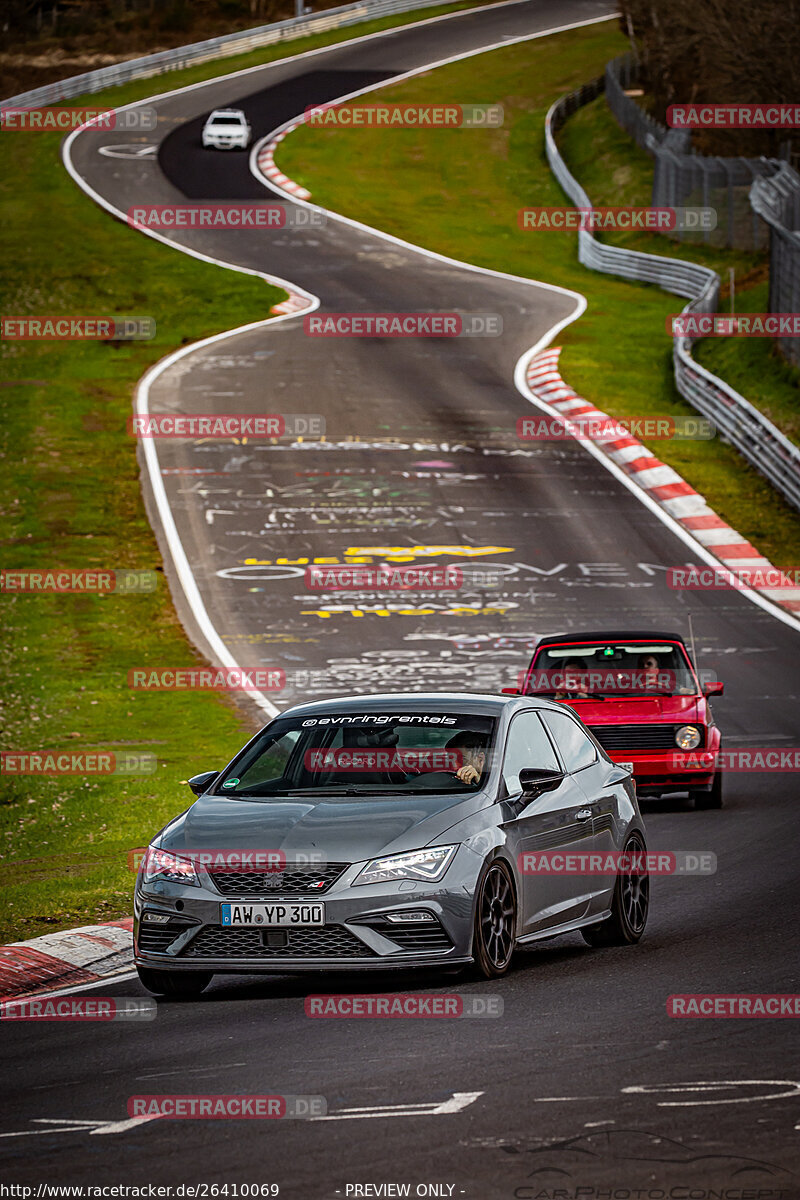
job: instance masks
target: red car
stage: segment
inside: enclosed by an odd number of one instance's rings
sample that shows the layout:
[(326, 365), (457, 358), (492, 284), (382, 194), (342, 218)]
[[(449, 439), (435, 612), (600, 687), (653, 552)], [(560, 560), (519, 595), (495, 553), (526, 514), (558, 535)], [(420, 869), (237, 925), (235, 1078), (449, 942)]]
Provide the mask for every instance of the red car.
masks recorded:
[(613, 761), (631, 764), (640, 796), (688, 790), (697, 808), (719, 808), (722, 804), (722, 772), (717, 763), (721, 737), (707, 698), (722, 694), (723, 684), (717, 681), (701, 682), (682, 637), (672, 632), (605, 632), (555, 635), (541, 638), (519, 689), (502, 689), (509, 694), (544, 694), (571, 706)]

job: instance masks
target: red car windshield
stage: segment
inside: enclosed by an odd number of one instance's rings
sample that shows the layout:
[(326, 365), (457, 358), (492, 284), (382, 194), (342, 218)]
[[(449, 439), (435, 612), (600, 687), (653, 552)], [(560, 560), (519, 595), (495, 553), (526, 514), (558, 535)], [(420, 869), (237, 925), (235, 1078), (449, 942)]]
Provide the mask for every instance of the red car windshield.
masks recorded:
[(581, 643), (573, 642), (549, 643), (537, 652), (526, 678), (525, 692), (553, 696), (557, 699), (588, 699), (611, 696), (696, 695), (699, 691), (698, 681), (681, 643), (654, 640)]

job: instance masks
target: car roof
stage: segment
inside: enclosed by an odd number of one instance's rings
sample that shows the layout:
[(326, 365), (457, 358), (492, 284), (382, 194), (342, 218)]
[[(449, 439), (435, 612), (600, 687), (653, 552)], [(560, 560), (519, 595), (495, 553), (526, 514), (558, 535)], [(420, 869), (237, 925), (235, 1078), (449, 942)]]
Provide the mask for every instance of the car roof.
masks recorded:
[(392, 693), (344, 696), (294, 705), (282, 711), (279, 717), (348, 711), (354, 708), (370, 712), (385, 710), (390, 707), (400, 707), (407, 711), (424, 711), (430, 709), (457, 708), (467, 715), (482, 713), (488, 716), (498, 716), (510, 706), (530, 707), (532, 699), (543, 707), (550, 707), (551, 703), (543, 698), (533, 697), (508, 697), (482, 693), (436, 692), (424, 693)]
[(537, 644), (537, 649), (547, 644), (595, 642), (632, 641), (640, 640), (657, 641), (673, 641), (685, 645), (683, 637), (675, 632), (668, 632), (648, 630), (642, 631), (620, 630), (604, 631), (574, 632), (546, 635), (540, 638)]
[(209, 119), (211, 119), (217, 116), (231, 116), (244, 117), (242, 110), (226, 108), (227, 109), (218, 109), (211, 112)]

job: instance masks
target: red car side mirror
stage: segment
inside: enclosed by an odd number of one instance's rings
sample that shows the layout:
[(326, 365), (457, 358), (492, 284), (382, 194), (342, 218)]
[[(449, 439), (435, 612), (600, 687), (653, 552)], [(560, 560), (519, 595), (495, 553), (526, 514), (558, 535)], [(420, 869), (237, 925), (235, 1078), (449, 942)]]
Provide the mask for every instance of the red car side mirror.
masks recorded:
[(709, 697), (715, 695), (722, 695), (724, 690), (724, 684), (720, 681), (711, 681), (703, 684), (702, 691), (704, 696)]
[(511, 688), (508, 687), (500, 689), (502, 694), (517, 695), (523, 694), (516, 688)]

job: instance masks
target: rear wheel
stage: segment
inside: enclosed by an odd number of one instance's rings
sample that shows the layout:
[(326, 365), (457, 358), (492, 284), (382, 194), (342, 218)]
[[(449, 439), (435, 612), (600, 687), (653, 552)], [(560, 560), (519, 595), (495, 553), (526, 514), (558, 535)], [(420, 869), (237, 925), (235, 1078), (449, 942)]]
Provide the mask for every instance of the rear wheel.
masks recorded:
[(499, 860), (491, 864), (483, 876), (478, 890), (473, 937), (473, 955), (476, 969), (483, 978), (497, 978), (507, 973), (513, 953), (516, 935), (516, 902), (511, 874), (505, 863)]
[(697, 791), (693, 793), (694, 796), (695, 808), (700, 810), (715, 809), (720, 809), (723, 805), (723, 775), (721, 769), (716, 770), (710, 791)]
[(137, 971), (140, 981), (147, 990), (155, 994), (177, 999), (193, 999), (200, 995), (212, 980), (213, 972), (188, 972), (169, 971), (137, 967)]
[[(649, 875), (644, 871), (630, 870), (618, 875), (614, 889), (610, 916), (602, 922), (582, 930), (582, 936), (590, 946), (597, 947), (634, 944), (640, 940), (646, 924), (649, 907)], [(624, 848), (624, 854), (643, 858), (647, 853), (644, 840), (638, 832), (630, 836)]]

